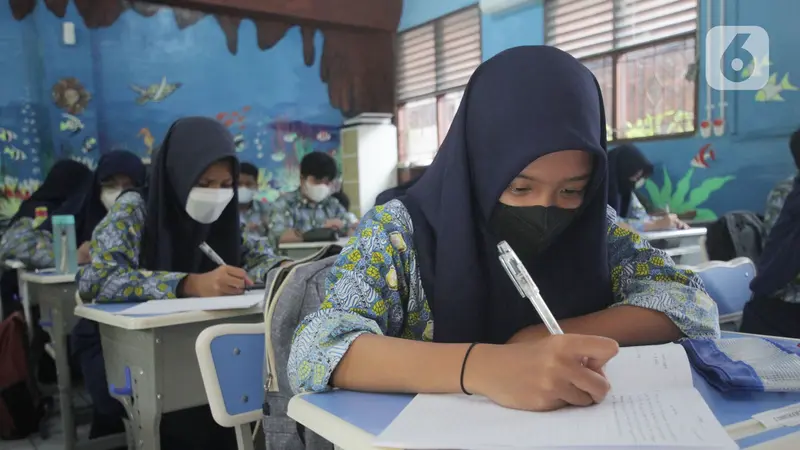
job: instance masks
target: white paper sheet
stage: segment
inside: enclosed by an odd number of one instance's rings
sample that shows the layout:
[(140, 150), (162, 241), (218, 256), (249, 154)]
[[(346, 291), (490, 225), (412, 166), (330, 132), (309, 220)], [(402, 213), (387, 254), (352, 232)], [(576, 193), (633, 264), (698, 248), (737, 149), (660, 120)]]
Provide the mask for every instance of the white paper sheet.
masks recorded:
[(608, 362), (604, 368), (606, 376), (612, 386), (611, 394), (648, 392), (654, 389), (685, 388), (693, 388), (691, 365), (685, 351), (681, 345), (675, 344), (656, 345), (621, 348), (617, 356)]
[(674, 344), (622, 349), (617, 359), (610, 361), (605, 370), (612, 383), (619, 386), (599, 405), (583, 408), (572, 407), (545, 413), (526, 412), (503, 408), (482, 397), (460, 395), (418, 395), (378, 437), (374, 444), (380, 447), (412, 449), (457, 449), (461, 450), (570, 448), (575, 449), (641, 447), (651, 449), (738, 449), (736, 443), (728, 436), (699, 393), (692, 387), (690, 368), (681, 347)]
[(126, 315), (159, 315), (192, 311), (207, 311), (237, 309), (247, 309), (258, 305), (263, 302), (265, 294), (265, 290), (253, 290), (244, 295), (234, 296), (199, 298), (168, 299), (147, 301), (121, 311), (117, 314)]

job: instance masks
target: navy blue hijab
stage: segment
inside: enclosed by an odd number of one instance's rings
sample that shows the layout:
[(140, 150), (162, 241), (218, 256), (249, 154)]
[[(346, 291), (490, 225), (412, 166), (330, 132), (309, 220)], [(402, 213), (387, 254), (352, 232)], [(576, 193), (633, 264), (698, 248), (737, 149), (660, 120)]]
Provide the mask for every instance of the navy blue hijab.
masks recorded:
[[(223, 125), (213, 119), (202, 117), (190, 117), (177, 120), (170, 128), (151, 165), (146, 195), (147, 201), (147, 213), (141, 246), (140, 267), (152, 270), (192, 273), (203, 273), (217, 268), (215, 264), (198, 249), (199, 244), (204, 241), (229, 265), (240, 267), (242, 234), (240, 228), (237, 190), (238, 186), (239, 163), (236, 155), (233, 137)], [(229, 160), (232, 166), (233, 188), (234, 196), (217, 221), (209, 225), (197, 223), (184, 211), (190, 192), (205, 171), (214, 163), (223, 160)]]
[(604, 109), (598, 84), (590, 71), (570, 55), (552, 47), (526, 46), (509, 49), (484, 62), (472, 76), (452, 125), (432, 164), (401, 200), (411, 213), (414, 229), (414, 242), (424, 289), (435, 321), (434, 338), (436, 342), (476, 342), (503, 343), (523, 327), (542, 323), (529, 301), (520, 296), (497, 259), (496, 239), (489, 230), (488, 222), (502, 192), (526, 166), (541, 156), (564, 150), (584, 150), (593, 155), (594, 167), (583, 202), (571, 224), (534, 260), (523, 261), (555, 316), (560, 319), (578, 316), (604, 309), (613, 301), (607, 255), (606, 184), (607, 165)]
[(751, 290), (756, 298), (767, 298), (772, 296), (795, 280), (800, 274), (800, 220), (800, 175), (794, 179), (792, 190), (786, 199), (783, 207), (775, 224), (770, 231), (766, 244), (759, 258), (756, 271), (757, 275), (750, 285)]
[(140, 187), (144, 184), (145, 176), (145, 168), (140, 158), (131, 152), (120, 150), (116, 150), (105, 154), (100, 159), (93, 178), (86, 181), (79, 192), (67, 202), (76, 204), (72, 209), (78, 211), (74, 214), (76, 222), (76, 237), (79, 243), (91, 240), (93, 230), (106, 215), (107, 211), (100, 198), (102, 187), (101, 183), (116, 175), (126, 175), (132, 179), (136, 187)]
[(627, 218), (630, 211), (631, 198), (634, 194), (635, 182), (630, 179), (641, 170), (645, 179), (653, 175), (654, 166), (634, 144), (625, 144), (611, 150), (608, 154), (608, 171), (609, 175), (608, 186), (608, 198), (609, 204), (617, 213), (619, 217)]
[[(22, 217), (34, 218), (36, 208), (45, 206), (48, 210), (48, 217), (61, 214), (74, 215), (78, 212), (77, 204), (68, 201), (81, 191), (81, 187), (92, 178), (92, 172), (86, 165), (66, 158), (55, 163), (48, 173), (43, 183), (31, 196), (21, 204), (17, 212), (12, 219), (12, 223)], [(50, 230), (50, 222), (49, 220), (38, 227)]]

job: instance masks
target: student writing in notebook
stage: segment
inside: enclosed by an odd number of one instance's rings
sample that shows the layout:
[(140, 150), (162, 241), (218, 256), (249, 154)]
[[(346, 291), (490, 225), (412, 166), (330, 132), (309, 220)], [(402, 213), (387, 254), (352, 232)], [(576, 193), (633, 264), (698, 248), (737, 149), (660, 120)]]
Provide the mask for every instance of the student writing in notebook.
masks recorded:
[[(617, 346), (673, 341), (683, 336), (718, 337), (717, 309), (695, 274), (678, 269), (664, 252), (652, 248), (635, 233), (617, 227), (613, 210), (607, 208), (607, 166), (604, 109), (598, 85), (591, 72), (571, 56), (552, 47), (530, 46), (506, 50), (482, 64), (472, 76), (454, 121), (432, 165), (406, 195), (366, 213), (351, 244), (345, 248), (329, 276), (326, 297), (319, 310), (304, 319), (295, 333), (287, 374), (295, 391), (320, 391), (336, 387), (358, 390), (423, 393), (479, 393), (507, 407), (544, 411), (569, 404), (586, 405), (602, 399), (610, 388), (599, 367), (616, 354)], [(550, 336), (528, 300), (521, 297), (497, 260), (496, 244), (505, 239), (521, 258), (566, 335)]]
[[(232, 136), (224, 126), (211, 119), (196, 117), (180, 119), (172, 125), (153, 163), (147, 194), (131, 191), (123, 193), (94, 232), (91, 248), (91, 264), (78, 273), (78, 290), (83, 300), (131, 302), (182, 297), (210, 297), (241, 294), (253, 280), (262, 281), (266, 273), (280, 262), (264, 239), (253, 238), (242, 230), (236, 194), (239, 168)], [(161, 423), (163, 448), (221, 449), (235, 444), (231, 433), (225, 432), (213, 422), (207, 407), (166, 414)], [(92, 374), (93, 385), (89, 390), (93, 397), (108, 395), (98, 334), (95, 326), (75, 333), (82, 349), (82, 368)], [(219, 267), (197, 247), (205, 241), (227, 264)]]
[[(46, 230), (47, 226), (39, 229), (45, 222), (36, 220), (36, 210), (43, 207), (49, 215), (65, 213), (74, 214), (74, 210), (67, 211), (63, 208), (67, 201), (77, 194), (83, 185), (92, 178), (92, 172), (87, 166), (72, 160), (60, 160), (53, 165), (41, 186), (33, 192), (30, 198), (22, 202), (17, 212), (12, 218), (0, 241), (0, 260), (18, 259), (30, 268), (45, 268), (53, 266), (52, 234)], [(18, 291), (16, 270), (4, 270), (2, 276), (2, 291), (3, 311), (12, 312), (15, 305), (9, 302)]]

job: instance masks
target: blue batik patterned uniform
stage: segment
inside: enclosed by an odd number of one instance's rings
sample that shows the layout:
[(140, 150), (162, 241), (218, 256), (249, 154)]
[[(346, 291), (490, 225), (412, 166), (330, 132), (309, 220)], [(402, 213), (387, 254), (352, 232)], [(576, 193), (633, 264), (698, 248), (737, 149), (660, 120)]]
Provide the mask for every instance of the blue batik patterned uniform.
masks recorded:
[(330, 196), (318, 203), (310, 201), (298, 190), (294, 192), (283, 194), (271, 207), (272, 217), (269, 226), (269, 234), (271, 242), (278, 244), (281, 234), (290, 229), (295, 229), (302, 233), (317, 228), (322, 228), (328, 219), (339, 219), (344, 222), (345, 230), (349, 229), (353, 224), (352, 218), (348, 212), (336, 198)]
[(270, 219), (270, 209), (265, 201), (254, 200), (249, 208), (245, 211), (240, 210), (240, 220), (247, 234), (256, 237), (267, 237), (268, 233), (268, 227)]
[(5, 232), (0, 240), (0, 261), (17, 260), (23, 263), (27, 268), (34, 269), (50, 268), (54, 266), (54, 255), (52, 242), (52, 233), (47, 230), (39, 229), (34, 226), (34, 218), (21, 217), (12, 224)]
[[(107, 215), (94, 230), (91, 246), (91, 261), (89, 265), (81, 268), (77, 276), (79, 293), (83, 299), (104, 302), (125, 301), (136, 302), (158, 299), (176, 298), (178, 285), (187, 273), (143, 270), (139, 266), (139, 257), (140, 245), (146, 217), (146, 202), (137, 192), (128, 192), (119, 197)], [(249, 237), (243, 233), (242, 264), (252, 280), (263, 280), (267, 272), (280, 262), (268, 244), (268, 240)]]
[[(350, 345), (361, 334), (368, 333), (426, 341), (433, 340), (434, 326), (432, 316), (423, 288), (413, 242), (413, 226), (409, 213), (401, 202), (395, 200), (371, 210), (362, 221), (355, 235), (343, 251), (328, 278), (326, 297), (319, 310), (305, 318), (296, 331), (287, 370), (290, 382), (295, 392), (328, 390), (330, 375)], [(608, 251), (615, 305), (632, 305), (664, 312), (687, 337), (719, 337), (719, 330), (717, 306), (706, 293), (699, 277), (690, 271), (678, 269), (664, 252), (653, 248), (637, 234), (616, 226), (614, 210), (609, 207), (607, 215), (608, 229)]]
[(626, 223), (634, 229), (638, 231), (644, 231), (644, 225), (650, 218), (649, 214), (638, 198), (635, 194), (631, 194), (631, 198), (629, 208), (628, 217), (624, 218), (620, 217), (617, 218), (618, 222)]

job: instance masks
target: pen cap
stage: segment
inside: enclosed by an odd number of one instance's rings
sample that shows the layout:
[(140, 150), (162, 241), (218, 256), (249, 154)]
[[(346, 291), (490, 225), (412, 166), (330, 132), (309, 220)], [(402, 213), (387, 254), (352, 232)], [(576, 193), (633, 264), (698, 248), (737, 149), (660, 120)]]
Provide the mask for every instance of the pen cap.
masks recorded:
[(53, 226), (54, 225), (67, 226), (71, 225), (75, 225), (75, 219), (73, 215), (56, 215), (51, 218)]

